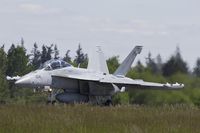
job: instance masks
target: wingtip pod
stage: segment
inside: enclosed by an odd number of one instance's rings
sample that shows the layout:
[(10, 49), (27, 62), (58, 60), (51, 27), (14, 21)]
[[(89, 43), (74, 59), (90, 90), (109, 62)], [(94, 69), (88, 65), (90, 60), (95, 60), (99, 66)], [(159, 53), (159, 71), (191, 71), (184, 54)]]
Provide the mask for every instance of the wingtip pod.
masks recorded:
[(165, 87), (173, 89), (181, 89), (185, 87), (185, 85), (180, 83), (171, 84), (167, 83), (163, 85), (165, 86)]
[(6, 80), (11, 81), (15, 81), (19, 79), (20, 79), (20, 75), (19, 77), (18, 75), (13, 77), (7, 76), (6, 75)]
[(11, 80), (11, 77), (10, 76), (6, 76), (6, 80)]

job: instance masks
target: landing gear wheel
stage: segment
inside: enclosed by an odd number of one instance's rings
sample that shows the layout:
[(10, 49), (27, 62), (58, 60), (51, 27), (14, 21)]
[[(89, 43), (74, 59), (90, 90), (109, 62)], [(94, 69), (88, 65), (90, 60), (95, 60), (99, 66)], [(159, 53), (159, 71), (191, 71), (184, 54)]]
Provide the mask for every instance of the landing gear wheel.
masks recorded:
[(105, 106), (112, 106), (113, 105), (112, 100), (108, 99), (110, 100), (108, 100), (105, 102)]
[(55, 100), (51, 102), (53, 106), (54, 105), (56, 104), (56, 100)]
[(48, 105), (50, 104), (55, 105), (56, 104), (56, 100), (52, 100), (54, 101), (47, 101), (46, 104)]

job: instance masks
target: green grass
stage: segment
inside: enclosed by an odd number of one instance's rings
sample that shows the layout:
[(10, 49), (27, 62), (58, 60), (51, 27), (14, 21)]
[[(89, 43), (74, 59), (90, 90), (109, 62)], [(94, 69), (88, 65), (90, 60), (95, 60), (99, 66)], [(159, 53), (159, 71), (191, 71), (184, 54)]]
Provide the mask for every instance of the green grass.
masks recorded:
[(140, 133), (199, 133), (200, 129), (200, 111), (197, 107), (180, 105), (174, 106), (167, 106), (157, 107), (129, 105), (125, 106), (105, 107), (94, 106), (88, 105), (58, 105), (54, 106), (40, 105), (0, 105), (0, 133), (75, 133)]

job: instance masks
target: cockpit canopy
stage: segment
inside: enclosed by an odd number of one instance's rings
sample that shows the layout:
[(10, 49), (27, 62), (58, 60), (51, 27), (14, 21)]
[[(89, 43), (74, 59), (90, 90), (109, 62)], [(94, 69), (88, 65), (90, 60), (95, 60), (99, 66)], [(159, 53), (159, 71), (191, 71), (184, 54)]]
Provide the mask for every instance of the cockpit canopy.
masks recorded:
[(42, 65), (41, 69), (45, 68), (43, 69), (46, 70), (52, 70), (68, 67), (69, 67), (73, 66), (68, 63), (62, 60), (54, 59), (51, 60), (47, 61)]

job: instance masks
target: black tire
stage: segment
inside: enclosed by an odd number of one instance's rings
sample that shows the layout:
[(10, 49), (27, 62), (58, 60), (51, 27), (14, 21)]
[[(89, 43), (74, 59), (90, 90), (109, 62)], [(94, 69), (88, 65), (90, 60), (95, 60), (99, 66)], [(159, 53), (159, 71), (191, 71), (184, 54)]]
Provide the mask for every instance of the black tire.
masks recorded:
[(53, 105), (55, 105), (56, 104), (56, 100), (55, 100), (50, 103)]
[(105, 102), (105, 106), (112, 106), (113, 105), (112, 100), (108, 99), (110, 100), (108, 100)]
[(52, 101), (47, 101), (46, 104), (49, 105), (55, 105), (56, 104), (56, 100)]

